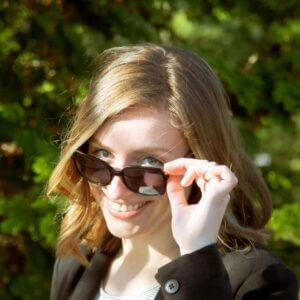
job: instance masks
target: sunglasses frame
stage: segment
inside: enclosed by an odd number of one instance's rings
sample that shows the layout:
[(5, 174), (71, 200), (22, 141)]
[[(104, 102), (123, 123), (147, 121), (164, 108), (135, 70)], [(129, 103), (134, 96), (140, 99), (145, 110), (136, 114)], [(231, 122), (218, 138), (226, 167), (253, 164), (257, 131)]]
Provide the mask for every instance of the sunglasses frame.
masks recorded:
[[(76, 150), (72, 155), (72, 159), (74, 163), (76, 169), (81, 176), (88, 181), (99, 185), (100, 186), (104, 186), (109, 185), (114, 177), (115, 176), (119, 176), (121, 177), (123, 182), (128, 189), (132, 191), (141, 195), (147, 196), (151, 196), (162, 195), (166, 192), (166, 184), (169, 177), (169, 175), (165, 174), (161, 168), (144, 166), (138, 165), (128, 166), (124, 168), (121, 170), (116, 170), (106, 162), (103, 160), (94, 156), (88, 154), (79, 150)], [(148, 194), (144, 194), (132, 189), (127, 183), (125, 178), (124, 171), (128, 170), (129, 169), (134, 169), (146, 171), (148, 170), (151, 173), (153, 173), (161, 175), (164, 180), (165, 184), (164, 185), (164, 190), (162, 193), (152, 194), (154, 195)], [(76, 158), (77, 155), (91, 159), (95, 161), (95, 162), (99, 162), (100, 161), (108, 170), (111, 176), (110, 180), (106, 185), (102, 185), (98, 182), (90, 179), (81, 171), (77, 161)]]

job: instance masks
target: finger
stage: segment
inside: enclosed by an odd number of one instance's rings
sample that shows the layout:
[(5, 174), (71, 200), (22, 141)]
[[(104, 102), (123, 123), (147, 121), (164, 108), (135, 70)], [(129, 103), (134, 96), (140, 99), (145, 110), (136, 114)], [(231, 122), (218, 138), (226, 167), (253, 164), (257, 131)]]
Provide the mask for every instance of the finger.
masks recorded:
[(202, 175), (201, 177), (200, 177), (195, 180), (196, 182), (196, 183), (200, 189), (202, 194), (203, 193), (205, 192), (205, 186), (206, 182), (203, 177)]
[(208, 168), (209, 167), (219, 166), (218, 165), (216, 162), (212, 161), (208, 161), (207, 164)]
[(207, 171), (203, 174), (203, 176), (204, 180), (208, 182), (209, 181), (213, 178), (217, 176), (211, 172)]
[(222, 180), (219, 177), (215, 176), (213, 176), (209, 173), (205, 173), (204, 175), (196, 179), (196, 182), (197, 184), (200, 188), (202, 193), (204, 193), (206, 189), (206, 184), (220, 184), (218, 183)]
[(181, 185), (185, 187), (189, 186), (194, 180), (197, 176), (197, 170), (194, 169), (196, 168), (190, 167), (189, 167), (183, 177), (181, 181)]
[(173, 176), (171, 175), (168, 180), (167, 185), (167, 192), (170, 203), (171, 209), (173, 213), (177, 213), (180, 208), (187, 205), (187, 201), (185, 197), (184, 187), (181, 185), (179, 176)]
[(215, 169), (218, 174), (222, 180), (224, 180), (228, 181), (232, 180), (234, 175), (232, 171), (226, 166), (218, 166), (216, 167), (215, 168)]
[(209, 181), (209, 184), (219, 184), (221, 180), (218, 176), (216, 176), (212, 177)]
[(205, 165), (207, 164), (207, 160), (198, 160), (191, 158), (181, 158), (165, 163), (164, 166), (164, 171), (169, 174), (174, 175), (181, 175), (185, 174), (186, 170), (190, 167), (195, 167), (195, 164), (197, 164), (197, 169), (199, 168), (205, 169)]
[(222, 180), (228, 181), (236, 184), (237, 183), (237, 179), (235, 175), (227, 166), (221, 165), (222, 166), (218, 166), (208, 167), (207, 173), (206, 171), (205, 175), (205, 179), (208, 180), (209, 180), (213, 177), (217, 176)]
[[(188, 167), (186, 172), (183, 177), (181, 181), (181, 184), (186, 187), (192, 184), (193, 181), (197, 178), (202, 177), (206, 174), (210, 177), (206, 180), (209, 180), (214, 177), (216, 177), (212, 174), (208, 173), (207, 174), (205, 170), (203, 174), (203, 170), (202, 166), (195, 166), (191, 167)], [(205, 162), (207, 166), (211, 166), (209, 165), (215, 166), (216, 163), (212, 162)], [(207, 179), (205, 178), (204, 176), (204, 179)]]

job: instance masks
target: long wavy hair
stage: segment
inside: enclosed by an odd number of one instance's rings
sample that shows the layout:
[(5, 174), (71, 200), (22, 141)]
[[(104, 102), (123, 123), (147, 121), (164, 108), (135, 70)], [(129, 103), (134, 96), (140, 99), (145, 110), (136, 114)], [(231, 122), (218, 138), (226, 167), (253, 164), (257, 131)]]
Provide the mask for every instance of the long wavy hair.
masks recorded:
[[(229, 166), (236, 175), (239, 181), (238, 185), (231, 194), (231, 199), (222, 222), (217, 242), (222, 253), (244, 249), (251, 245), (264, 244), (267, 237), (264, 227), (271, 215), (271, 199), (267, 186), (254, 165), (242, 149), (238, 133), (232, 123), (227, 96), (220, 81), (207, 63), (194, 54), (177, 48), (150, 44), (112, 48), (103, 52), (97, 59), (97, 69), (91, 82), (86, 96), (80, 104), (73, 119), (72, 125), (62, 144), (60, 158), (48, 182), (47, 193), (50, 198), (54, 194), (64, 195), (68, 200), (68, 205), (63, 215), (57, 249), (57, 255), (73, 255), (86, 265), (87, 261), (79, 246), (83, 242), (91, 249), (99, 248), (107, 254), (114, 254), (121, 246), (120, 239), (111, 235), (107, 228), (99, 205), (91, 195), (87, 181), (78, 174), (71, 158), (73, 152), (79, 148), (83, 149), (88, 141), (99, 128), (110, 119), (133, 107), (142, 106), (163, 108), (167, 112), (172, 123), (180, 129), (188, 143), (191, 151), (196, 159), (205, 159)], [(190, 204), (201, 200), (201, 191), (194, 186), (189, 199)]]

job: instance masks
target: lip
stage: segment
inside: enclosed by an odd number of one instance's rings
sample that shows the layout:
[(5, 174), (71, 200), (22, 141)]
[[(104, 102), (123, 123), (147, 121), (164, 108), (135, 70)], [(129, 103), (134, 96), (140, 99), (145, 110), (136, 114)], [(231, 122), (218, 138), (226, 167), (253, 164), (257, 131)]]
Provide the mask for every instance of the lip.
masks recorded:
[(145, 205), (144, 205), (136, 210), (127, 212), (120, 212), (113, 209), (108, 200), (107, 202), (106, 200), (106, 206), (109, 213), (114, 217), (122, 220), (126, 220), (131, 219), (141, 214), (142, 212), (148, 205), (151, 201), (146, 202)]

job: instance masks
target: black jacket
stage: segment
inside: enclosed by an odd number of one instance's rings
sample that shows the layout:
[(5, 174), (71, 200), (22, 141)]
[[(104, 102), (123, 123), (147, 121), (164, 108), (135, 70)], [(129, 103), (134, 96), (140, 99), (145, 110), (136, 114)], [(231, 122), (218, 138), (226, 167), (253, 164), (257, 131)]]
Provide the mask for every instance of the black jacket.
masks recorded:
[[(182, 256), (160, 268), (155, 276), (161, 287), (155, 300), (197, 300), (226, 300), (230, 299), (257, 300), (261, 299), (268, 300), (294, 300), (298, 299), (298, 293), (297, 280), (294, 273), (283, 264), (267, 250), (259, 248), (252, 249), (246, 253), (236, 252), (229, 253), (223, 256), (219, 255), (215, 244)], [(73, 258), (58, 258), (55, 263), (51, 291), (51, 300), (94, 300), (99, 290), (101, 280), (107, 271), (111, 258), (96, 250), (91, 256), (90, 267), (86, 268)]]

